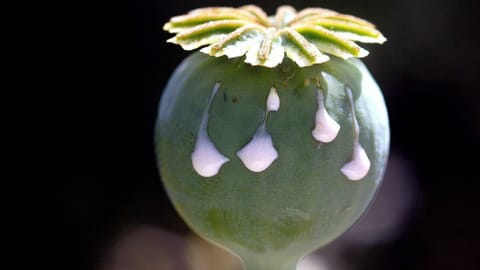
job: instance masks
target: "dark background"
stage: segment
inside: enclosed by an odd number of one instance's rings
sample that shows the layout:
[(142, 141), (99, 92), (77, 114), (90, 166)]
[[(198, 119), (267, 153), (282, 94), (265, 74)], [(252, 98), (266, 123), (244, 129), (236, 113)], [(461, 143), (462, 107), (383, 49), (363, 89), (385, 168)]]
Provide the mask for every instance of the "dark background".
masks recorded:
[[(170, 35), (162, 31), (162, 26), (171, 17), (201, 6), (214, 5), (239, 6), (249, 2), (239, 1), (193, 1), (127, 0), (114, 2), (38, 3), (20, 9), (20, 17), (27, 21), (12, 38), (23, 38), (18, 44), (18, 60), (10, 67), (21, 72), (13, 87), (15, 105), (10, 117), (14, 139), (13, 168), (14, 200), (6, 205), (15, 212), (14, 230), (5, 232), (15, 240), (9, 247), (18, 269), (33, 265), (37, 268), (60, 266), (64, 269), (95, 269), (117, 233), (132, 224), (149, 224), (177, 235), (187, 234), (189, 230), (178, 217), (167, 198), (158, 175), (154, 153), (153, 130), (157, 107), (162, 90), (175, 67), (188, 53), (165, 41)], [(369, 256), (358, 265), (358, 269), (478, 269), (479, 211), (479, 159), (480, 115), (479, 94), (480, 74), (478, 6), (474, 1), (423, 0), (367, 1), (254, 1), (271, 15), (279, 4), (289, 3), (298, 9), (309, 6), (320, 6), (356, 15), (374, 22), (389, 40), (383, 46), (368, 45), (371, 54), (364, 60), (383, 90), (390, 114), (392, 133), (392, 153), (408, 161), (415, 176), (416, 185), (421, 196), (405, 229), (395, 240), (370, 249)]]

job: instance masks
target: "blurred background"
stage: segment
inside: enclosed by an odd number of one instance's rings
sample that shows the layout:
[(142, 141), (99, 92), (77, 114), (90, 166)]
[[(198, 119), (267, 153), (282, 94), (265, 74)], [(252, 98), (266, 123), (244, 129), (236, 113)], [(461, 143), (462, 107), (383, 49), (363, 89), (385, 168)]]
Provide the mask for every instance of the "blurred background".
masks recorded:
[[(28, 266), (69, 269), (130, 270), (154, 269), (211, 270), (242, 269), (234, 257), (194, 236), (175, 212), (162, 187), (154, 156), (153, 131), (159, 97), (173, 70), (188, 53), (165, 41), (170, 37), (161, 27), (171, 17), (199, 7), (224, 5), (239, 6), (250, 3), (246, 1), (205, 1), (121, 0), (113, 1), (54, 3), (38, 3), (20, 8), (20, 18), (29, 18), (29, 23), (14, 35), (22, 38), (18, 59), (11, 69), (20, 67), (24, 75), (16, 83), (11, 121), (14, 138), (13, 169), (14, 199), (6, 206), (14, 211), (14, 229), (5, 233), (14, 240), (7, 252), (15, 255), (16, 269), (24, 269)], [(304, 259), (298, 270), (428, 269), (480, 269), (479, 250), (479, 175), (480, 101), (479, 10), (476, 0), (433, 0), (293, 1), (254, 1), (271, 15), (280, 4), (289, 4), (299, 9), (310, 6), (324, 7), (359, 16), (375, 23), (389, 40), (383, 45), (367, 45), (370, 55), (364, 60), (384, 92), (390, 115), (392, 134), (391, 156), (384, 184), (370, 210), (353, 229), (334, 243)]]

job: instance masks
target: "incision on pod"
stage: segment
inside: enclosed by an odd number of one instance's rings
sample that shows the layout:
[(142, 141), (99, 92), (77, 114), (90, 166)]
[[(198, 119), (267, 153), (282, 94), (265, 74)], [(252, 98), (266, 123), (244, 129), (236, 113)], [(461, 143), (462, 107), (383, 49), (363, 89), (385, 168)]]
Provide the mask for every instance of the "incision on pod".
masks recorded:
[(341, 168), (341, 172), (349, 179), (353, 181), (360, 180), (366, 176), (369, 170), (371, 164), (369, 159), (364, 149), (359, 142), (359, 125), (356, 117), (355, 108), (352, 92), (347, 86), (346, 88), (347, 96), (350, 104), (352, 117), (354, 135), (353, 133), (354, 141), (352, 159)]
[[(257, 130), (250, 141), (241, 149), (237, 153), (237, 155), (247, 169), (253, 172), (261, 172), (267, 169), (278, 157), (278, 153), (273, 144), (273, 140), (266, 127), (266, 122), (271, 111), (278, 111), (280, 106), (280, 99), (276, 89), (272, 87), (267, 98), (264, 118), (262, 123)], [(209, 98), (207, 106), (203, 113), (194, 150), (192, 154), (192, 164), (195, 171), (200, 175), (204, 177), (211, 177), (217, 174), (221, 167), (230, 160), (220, 152), (210, 138), (207, 131), (209, 112), (212, 102), (220, 86), (220, 83), (216, 83)], [(356, 116), (355, 107), (351, 90), (346, 86), (346, 91), (351, 110), (353, 127), (353, 150), (352, 159), (341, 168), (341, 172), (350, 180), (355, 181), (363, 179), (367, 174), (371, 165), (368, 157), (364, 149), (359, 142), (359, 125)], [(340, 125), (326, 112), (325, 99), (322, 91), (317, 89), (317, 99), (318, 107), (315, 116), (315, 127), (312, 131), (312, 135), (317, 141), (325, 143), (332, 142), (336, 137), (340, 129)]]
[(191, 156), (192, 160), (192, 164), (195, 171), (200, 175), (204, 177), (211, 177), (217, 174), (224, 163), (228, 162), (230, 160), (222, 154), (216, 147), (208, 135), (207, 129), (208, 125), (209, 110), (214, 97), (216, 94), (220, 86), (220, 83), (216, 83), (213, 88), (212, 93), (209, 98), (207, 106), (203, 113), (201, 122), (198, 133), (194, 151)]
[(241, 160), (247, 169), (254, 172), (261, 172), (265, 170), (278, 158), (278, 154), (273, 144), (271, 135), (268, 132), (266, 128), (266, 122), (270, 111), (278, 111), (280, 104), (280, 100), (276, 89), (272, 87), (267, 98), (265, 116), (263, 122), (254, 135), (250, 142), (237, 152), (237, 155)]

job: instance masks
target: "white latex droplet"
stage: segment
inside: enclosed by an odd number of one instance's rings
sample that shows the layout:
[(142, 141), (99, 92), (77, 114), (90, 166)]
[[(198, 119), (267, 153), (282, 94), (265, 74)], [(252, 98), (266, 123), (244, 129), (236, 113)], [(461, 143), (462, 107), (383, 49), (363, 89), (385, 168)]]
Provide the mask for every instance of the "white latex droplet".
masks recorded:
[(268, 112), (273, 111), (278, 111), (280, 106), (280, 99), (278, 95), (277, 91), (273, 86), (270, 90), (267, 100), (267, 110)]
[(224, 163), (228, 162), (229, 159), (220, 153), (208, 135), (207, 128), (208, 124), (209, 110), (214, 97), (220, 85), (218, 82), (214, 87), (211, 95), (209, 99), (207, 107), (203, 112), (201, 124), (199, 129), (194, 151), (191, 156), (193, 168), (200, 176), (207, 177), (211, 177), (217, 174)]
[(365, 151), (359, 142), (359, 134), (360, 130), (358, 122), (356, 116), (354, 103), (353, 96), (351, 89), (346, 88), (347, 95), (351, 106), (353, 124), (354, 136), (354, 146), (353, 150), (352, 159), (341, 168), (341, 172), (349, 179), (353, 181), (357, 181), (363, 179), (367, 174), (370, 168), (371, 163)]
[(258, 128), (258, 129), (250, 142), (237, 152), (237, 155), (241, 160), (247, 169), (254, 172), (261, 172), (268, 168), (272, 164), (274, 160), (278, 158), (278, 154), (276, 150), (273, 145), (272, 139), (270, 135), (267, 131), (264, 124)]
[(369, 159), (365, 151), (361, 145), (357, 143), (354, 145), (354, 149), (351, 161), (347, 163), (341, 168), (341, 172), (349, 179), (353, 181), (357, 181), (363, 179), (367, 174), (369, 170), (371, 164)]
[(228, 162), (230, 160), (220, 153), (215, 146), (208, 137), (208, 135), (199, 135), (195, 148), (194, 152), (192, 154), (192, 161), (193, 167), (198, 174), (204, 177), (211, 177), (217, 174), (224, 163)]
[(317, 141), (325, 143), (329, 143), (335, 139), (340, 129), (340, 125), (328, 114), (325, 107), (323, 93), (318, 89), (317, 94), (318, 108), (315, 117), (315, 127), (312, 131), (312, 135)]

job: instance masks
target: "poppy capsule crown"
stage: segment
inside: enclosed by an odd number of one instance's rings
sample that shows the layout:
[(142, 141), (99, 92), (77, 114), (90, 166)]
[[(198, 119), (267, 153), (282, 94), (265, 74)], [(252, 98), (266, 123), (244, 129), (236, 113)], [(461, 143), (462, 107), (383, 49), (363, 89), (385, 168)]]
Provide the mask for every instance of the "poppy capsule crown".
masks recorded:
[(345, 59), (356, 57), (364, 57), (369, 53), (354, 41), (366, 43), (382, 43), (387, 40), (376, 28), (372, 23), (356, 17), (321, 8), (307, 8), (298, 12), (291, 6), (280, 6), (275, 15), (270, 17), (259, 7), (251, 5), (238, 8), (218, 7), (202, 8), (194, 10), (184, 15), (174, 17), (164, 25), (164, 29), (177, 35), (167, 41), (180, 45), (186, 50), (192, 50), (202, 47), (201, 51), (211, 56), (219, 57), (224, 55), (230, 58), (245, 56), (245, 62), (254, 65), (269, 67), (274, 67), (282, 63), (285, 55), (301, 67), (327, 62), (331, 58), (327, 55), (333, 55)]

